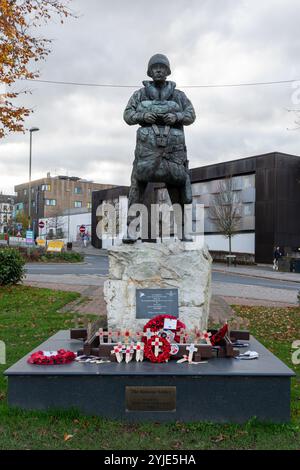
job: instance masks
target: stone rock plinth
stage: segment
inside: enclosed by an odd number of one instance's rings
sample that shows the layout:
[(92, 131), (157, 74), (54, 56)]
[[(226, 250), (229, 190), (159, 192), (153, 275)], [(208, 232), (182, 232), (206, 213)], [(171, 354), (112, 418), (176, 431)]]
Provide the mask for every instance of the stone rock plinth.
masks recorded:
[(108, 327), (115, 329), (129, 329), (133, 331), (140, 330), (149, 319), (136, 319), (136, 289), (155, 288), (178, 288), (179, 319), (185, 323), (188, 330), (196, 327), (200, 329), (206, 329), (209, 315), (209, 306), (211, 295), (211, 267), (212, 259), (206, 246), (202, 247), (192, 242), (170, 241), (162, 243), (136, 243), (132, 245), (123, 245), (114, 247), (109, 250), (109, 278), (104, 285), (104, 295), (107, 306)]

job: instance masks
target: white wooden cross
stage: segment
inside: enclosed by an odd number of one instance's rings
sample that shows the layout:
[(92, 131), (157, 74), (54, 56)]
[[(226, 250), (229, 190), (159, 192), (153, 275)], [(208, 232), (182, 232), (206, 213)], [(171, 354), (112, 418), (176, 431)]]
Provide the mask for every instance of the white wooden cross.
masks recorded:
[(103, 328), (99, 328), (97, 335), (99, 336), (99, 342), (101, 345), (104, 341), (104, 335)]
[(125, 354), (125, 362), (128, 363), (132, 360), (133, 355), (134, 351), (134, 344), (132, 341), (129, 346), (128, 344), (126, 347)]
[(144, 353), (144, 343), (142, 342), (138, 342), (135, 347), (136, 353), (136, 361), (139, 362), (139, 361), (141, 362), (143, 361)]
[(195, 328), (194, 331), (194, 340), (196, 344), (198, 344), (202, 336), (202, 334), (201, 330), (200, 330), (197, 328)]
[(184, 329), (180, 328), (182, 329), (178, 330), (180, 331), (175, 334), (178, 336), (179, 336), (179, 343), (183, 342), (182, 341), (182, 337), (185, 333)]
[(148, 328), (146, 331), (146, 332), (143, 333), (143, 336), (147, 338), (147, 340), (148, 340), (153, 337), (155, 333), (150, 330), (152, 329)]
[(123, 358), (123, 347), (122, 343), (118, 343), (111, 352), (111, 354), (115, 354), (118, 363), (122, 362)]
[(183, 341), (184, 339), (184, 343), (189, 343), (189, 335), (186, 331), (184, 334)]
[(156, 336), (154, 339), (155, 340), (151, 342), (151, 345), (154, 346), (154, 354), (157, 358), (158, 357), (160, 350), (161, 352), (160, 346), (164, 345), (163, 344), (160, 340), (160, 338)]
[(191, 363), (192, 363), (193, 359), (193, 355), (195, 351), (196, 353), (198, 350), (192, 342), (190, 345), (185, 348), (189, 351), (188, 358), (188, 362)]
[(137, 342), (140, 342), (142, 338), (143, 334), (142, 332), (138, 331), (137, 333), (136, 331), (136, 336)]
[(112, 343), (112, 338), (113, 334), (112, 329), (108, 329), (107, 335), (108, 341), (108, 343)]
[(118, 330), (114, 332), (113, 331), (113, 335), (117, 343), (121, 342), (120, 341), (121, 336), (121, 332), (122, 331)]
[(209, 333), (205, 330), (202, 332), (201, 339), (204, 339), (205, 340), (207, 344), (211, 345), (210, 337), (213, 335), (209, 332)]
[(127, 345), (131, 336), (131, 332), (128, 330), (126, 330), (123, 335), (124, 337), (124, 341), (126, 345)]

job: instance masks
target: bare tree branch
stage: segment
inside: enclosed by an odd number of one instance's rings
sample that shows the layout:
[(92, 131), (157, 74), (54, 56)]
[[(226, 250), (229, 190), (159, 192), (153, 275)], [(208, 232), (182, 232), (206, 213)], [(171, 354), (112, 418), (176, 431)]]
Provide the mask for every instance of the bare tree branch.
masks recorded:
[(217, 189), (217, 193), (212, 196), (212, 200), (209, 209), (209, 216), (218, 231), (222, 233), (227, 238), (230, 240), (229, 250), (231, 253), (231, 239), (240, 228), (240, 221), (241, 217), (240, 213), (241, 203), (238, 193), (235, 189), (234, 181), (232, 177), (228, 177), (221, 181), (220, 181)]

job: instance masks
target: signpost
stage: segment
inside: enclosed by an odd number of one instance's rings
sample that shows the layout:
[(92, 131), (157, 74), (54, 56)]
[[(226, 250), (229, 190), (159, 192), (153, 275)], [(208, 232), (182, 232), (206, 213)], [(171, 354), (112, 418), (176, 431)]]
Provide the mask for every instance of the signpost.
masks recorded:
[(26, 244), (29, 244), (30, 245), (34, 243), (34, 235), (32, 230), (27, 230), (26, 233)]
[(79, 229), (79, 230), (81, 234), (85, 233), (86, 229), (87, 228), (83, 225), (81, 225)]
[(45, 227), (45, 223), (41, 220), (42, 221), (39, 221), (38, 225), (40, 229), (43, 229)]

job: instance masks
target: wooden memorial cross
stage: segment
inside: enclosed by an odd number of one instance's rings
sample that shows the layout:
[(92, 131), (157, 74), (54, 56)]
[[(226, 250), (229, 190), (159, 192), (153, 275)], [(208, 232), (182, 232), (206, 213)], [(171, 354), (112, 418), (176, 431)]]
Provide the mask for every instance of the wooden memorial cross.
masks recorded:
[(132, 360), (133, 355), (134, 351), (134, 344), (132, 341), (129, 346), (128, 344), (127, 344), (125, 352), (125, 362), (128, 363)]
[(207, 344), (211, 345), (210, 337), (213, 335), (211, 333), (206, 331), (205, 329), (202, 333), (201, 338), (202, 339), (204, 339), (205, 340)]
[(99, 344), (102, 344), (104, 341), (104, 335), (103, 328), (99, 328), (97, 335), (99, 336)]
[(178, 337), (179, 335), (179, 343), (182, 343), (182, 336), (184, 336), (185, 332), (185, 331), (182, 327), (176, 334)]
[(123, 347), (122, 343), (118, 343), (111, 352), (111, 354), (115, 354), (117, 362), (119, 363), (122, 362), (123, 358)]
[(150, 330), (152, 329), (148, 328), (146, 331), (146, 332), (143, 333), (143, 337), (146, 337), (147, 341), (148, 340), (153, 337), (155, 333)]
[(183, 336), (183, 342), (187, 344), (188, 342), (189, 344), (189, 335), (186, 331)]
[(126, 345), (127, 345), (131, 336), (131, 334), (130, 330), (125, 330), (124, 335), (123, 333), (124, 339), (124, 341)]
[(154, 346), (154, 354), (157, 358), (158, 357), (160, 350), (161, 352), (160, 346), (164, 345), (163, 344), (160, 340), (160, 338), (156, 336), (154, 339), (155, 340), (151, 342), (151, 345)]
[(108, 329), (107, 334), (107, 341), (108, 343), (112, 343), (112, 339), (113, 335), (112, 329)]
[(141, 362), (143, 361), (144, 353), (144, 343), (142, 342), (138, 342), (135, 347), (136, 353), (136, 361), (139, 362), (139, 361)]
[(142, 338), (143, 334), (142, 332), (138, 331), (137, 333), (136, 331), (136, 336), (137, 342), (140, 342)]
[(196, 353), (198, 350), (192, 342), (190, 345), (185, 348), (189, 351), (188, 358), (188, 362), (191, 363), (192, 363), (193, 359), (193, 355), (195, 351)]
[(113, 334), (117, 343), (121, 342), (120, 341), (121, 336), (121, 332), (122, 331), (118, 330), (114, 333)]
[(201, 329), (200, 331), (198, 328), (195, 328), (194, 331), (194, 338), (195, 344), (198, 344), (201, 339), (202, 335)]

